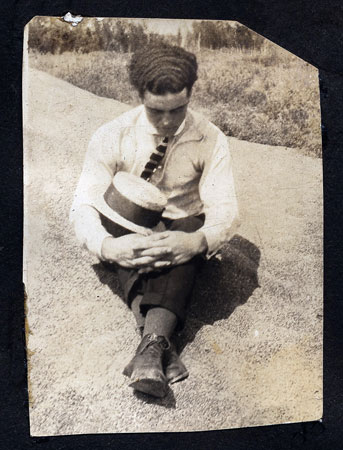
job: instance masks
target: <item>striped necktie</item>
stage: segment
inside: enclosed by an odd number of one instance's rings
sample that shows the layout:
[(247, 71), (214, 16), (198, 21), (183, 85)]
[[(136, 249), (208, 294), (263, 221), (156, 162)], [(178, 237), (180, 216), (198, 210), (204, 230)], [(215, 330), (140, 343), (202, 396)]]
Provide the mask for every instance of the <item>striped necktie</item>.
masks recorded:
[(144, 180), (150, 181), (152, 174), (156, 171), (157, 167), (162, 160), (165, 154), (168, 144), (168, 137), (166, 137), (162, 140), (161, 144), (156, 147), (155, 151), (151, 154), (150, 158), (143, 171), (141, 175), (141, 178), (146, 179)]

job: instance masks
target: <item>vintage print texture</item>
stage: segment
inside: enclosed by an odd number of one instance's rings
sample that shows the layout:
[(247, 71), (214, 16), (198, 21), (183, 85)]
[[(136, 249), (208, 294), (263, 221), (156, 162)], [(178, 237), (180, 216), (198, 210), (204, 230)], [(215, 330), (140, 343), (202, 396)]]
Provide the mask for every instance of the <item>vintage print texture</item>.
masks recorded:
[[(26, 291), (28, 368), (31, 435), (38, 436), (90, 433), (184, 431), (209, 430), (315, 420), (322, 416), (322, 174), (318, 73), (315, 68), (236, 22), (141, 19), (81, 18), (69, 22), (60, 18), (36, 17), (26, 27), (23, 80), (24, 92), (24, 278)], [(106, 269), (97, 257), (81, 246), (69, 221), (69, 213), (90, 138), (99, 127), (138, 105), (141, 101), (129, 82), (128, 65), (133, 54), (142, 47), (148, 49), (162, 41), (182, 47), (196, 55), (199, 67), (189, 106), (215, 124), (226, 135), (231, 158), (241, 226), (217, 254), (207, 261), (197, 277), (187, 314), (185, 326), (176, 338), (181, 357), (190, 374), (185, 380), (169, 385), (165, 397), (156, 398), (132, 389), (122, 371), (133, 355), (140, 341), (133, 315), (122, 299), (123, 294), (116, 274)]]

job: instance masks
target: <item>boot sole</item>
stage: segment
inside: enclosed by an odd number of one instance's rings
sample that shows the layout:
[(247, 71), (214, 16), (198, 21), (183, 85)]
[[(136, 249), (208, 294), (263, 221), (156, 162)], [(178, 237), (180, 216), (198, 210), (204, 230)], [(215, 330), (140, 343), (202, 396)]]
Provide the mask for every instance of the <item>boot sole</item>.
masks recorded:
[(165, 397), (167, 388), (167, 383), (161, 380), (157, 380), (148, 378), (144, 378), (140, 379), (137, 379), (129, 384), (129, 386), (138, 391), (159, 398)]
[(189, 376), (189, 372), (187, 371), (184, 372), (174, 377), (168, 377), (168, 375), (167, 374), (167, 379), (169, 383), (169, 384), (173, 384), (183, 380), (187, 378)]

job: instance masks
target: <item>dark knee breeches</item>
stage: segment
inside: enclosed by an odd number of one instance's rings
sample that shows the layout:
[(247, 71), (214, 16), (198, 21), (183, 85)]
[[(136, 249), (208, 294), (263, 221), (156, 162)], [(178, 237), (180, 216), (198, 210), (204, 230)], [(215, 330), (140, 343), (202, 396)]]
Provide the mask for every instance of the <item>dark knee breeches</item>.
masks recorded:
[[(144, 316), (149, 308), (156, 306), (165, 308), (175, 313), (179, 320), (178, 328), (182, 328), (186, 315), (186, 310), (190, 300), (196, 276), (203, 262), (203, 257), (199, 255), (195, 257), (186, 263), (159, 271), (142, 274), (138, 274), (137, 270), (116, 266), (116, 270), (122, 287), (124, 292), (124, 300), (130, 308), (132, 300), (138, 295), (143, 295), (140, 304), (141, 311)], [(166, 219), (162, 220), (166, 230), (182, 231), (191, 233), (199, 229), (204, 224), (204, 215), (174, 220)]]

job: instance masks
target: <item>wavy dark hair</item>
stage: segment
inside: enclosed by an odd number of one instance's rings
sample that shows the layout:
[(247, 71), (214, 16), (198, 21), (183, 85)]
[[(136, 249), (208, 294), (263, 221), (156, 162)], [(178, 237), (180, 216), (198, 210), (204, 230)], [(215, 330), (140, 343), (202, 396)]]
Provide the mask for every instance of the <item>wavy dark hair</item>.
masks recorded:
[(193, 53), (191, 53), (180, 47), (162, 43), (135, 52), (131, 59), (129, 66), (129, 76), (130, 82), (134, 88), (138, 90), (140, 96), (142, 99), (146, 90), (156, 95), (162, 95), (168, 92), (173, 93), (181, 92), (186, 87), (189, 95), (194, 83), (197, 79), (197, 71), (198, 67), (196, 57)]

